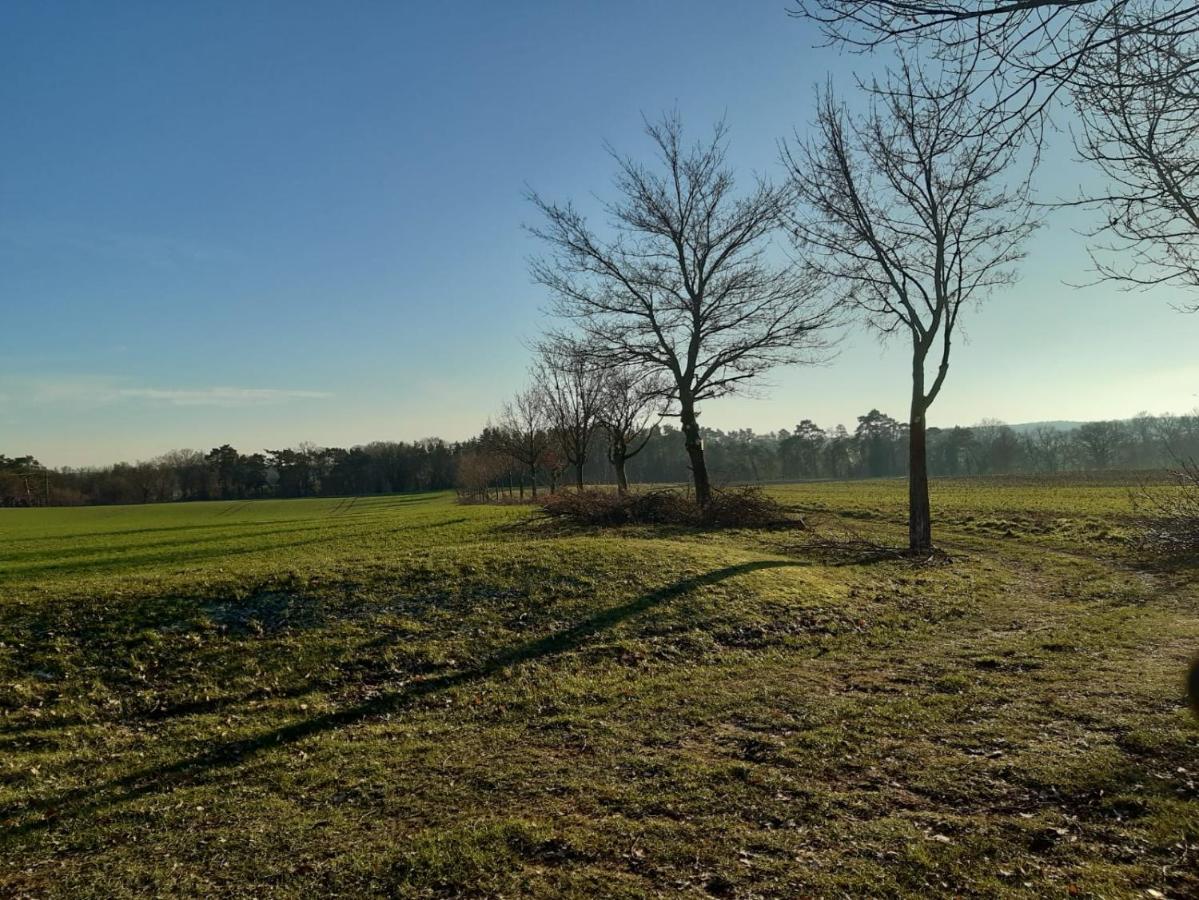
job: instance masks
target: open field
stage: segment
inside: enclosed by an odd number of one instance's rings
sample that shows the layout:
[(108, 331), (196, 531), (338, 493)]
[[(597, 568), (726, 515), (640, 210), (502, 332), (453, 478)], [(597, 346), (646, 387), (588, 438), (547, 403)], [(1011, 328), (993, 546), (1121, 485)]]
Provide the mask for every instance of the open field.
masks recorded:
[(813, 530), (710, 532), (650, 527), (585, 531), (527, 522), (527, 507), (458, 506), (448, 494), (0, 512), (0, 896), (720, 896), (1199, 896), (1199, 729), (1183, 705), (1182, 670), (1199, 645), (1199, 589), (1190, 570), (1145, 568), (1123, 548), (1130, 514), (1127, 483), (1023, 480), (941, 481), (932, 488), (936, 532), (952, 559), (921, 566), (824, 547), (846, 536), (899, 541), (907, 486), (900, 481), (791, 485), (772, 490), (805, 514)]

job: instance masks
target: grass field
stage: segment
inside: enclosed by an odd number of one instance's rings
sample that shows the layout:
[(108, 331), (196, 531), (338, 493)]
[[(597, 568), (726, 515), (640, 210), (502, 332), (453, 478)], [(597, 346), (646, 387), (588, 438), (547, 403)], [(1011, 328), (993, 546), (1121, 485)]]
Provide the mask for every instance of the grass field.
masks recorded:
[(238, 896), (775, 897), (810, 896), (1199, 896), (1199, 729), (1183, 705), (1182, 670), (1199, 645), (1199, 589), (1190, 570), (1145, 567), (1124, 548), (1130, 517), (1127, 484), (1024, 480), (944, 481), (933, 486), (937, 535), (951, 559), (920, 565), (837, 549), (844, 538), (901, 541), (906, 485), (896, 481), (798, 485), (772, 489), (807, 517), (811, 531), (575, 530), (529, 521), (527, 507), (460, 506), (447, 494), (0, 512), (0, 896)]

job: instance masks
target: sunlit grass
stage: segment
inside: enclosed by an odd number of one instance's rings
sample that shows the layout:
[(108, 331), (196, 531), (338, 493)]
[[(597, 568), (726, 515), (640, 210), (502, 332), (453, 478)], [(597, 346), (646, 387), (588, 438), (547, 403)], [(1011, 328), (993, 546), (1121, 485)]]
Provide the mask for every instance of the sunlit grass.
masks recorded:
[(934, 486), (938, 533), (951, 558), (924, 566), (830, 550), (825, 544), (848, 535), (901, 541), (905, 484), (893, 481), (775, 487), (815, 531), (572, 530), (528, 520), (528, 507), (459, 506), (447, 495), (0, 512), (0, 894), (65, 896), (450, 896), (1143, 895), (1148, 888), (1183, 897), (1199, 891), (1191, 858), (1199, 841), (1196, 729), (1182, 703), (1179, 672), (1199, 643), (1199, 598), (1188, 574), (1143, 570), (1118, 540), (1128, 522), (1127, 485), (962, 480)]

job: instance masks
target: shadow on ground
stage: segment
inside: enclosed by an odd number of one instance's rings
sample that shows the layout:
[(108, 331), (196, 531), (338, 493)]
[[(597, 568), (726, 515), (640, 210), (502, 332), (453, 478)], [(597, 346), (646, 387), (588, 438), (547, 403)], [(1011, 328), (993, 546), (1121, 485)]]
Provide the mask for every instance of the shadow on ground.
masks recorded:
[(210, 773), (236, 765), (265, 749), (278, 749), (312, 736), (332, 731), (378, 715), (398, 712), (417, 700), (452, 688), (486, 679), (508, 668), (551, 657), (581, 647), (589, 638), (642, 613), (700, 588), (755, 571), (804, 565), (796, 560), (761, 560), (723, 567), (704, 574), (686, 578), (618, 605), (598, 612), (572, 626), (498, 652), (476, 666), (408, 684), (401, 689), (377, 696), (363, 703), (269, 730), (250, 738), (218, 743), (205, 751), (165, 765), (144, 768), (118, 779), (66, 792), (17, 807), (0, 810), (0, 817), (8, 823), (41, 812), (41, 817), (5, 826), (5, 836), (10, 839), (117, 806), (156, 792), (196, 783)]

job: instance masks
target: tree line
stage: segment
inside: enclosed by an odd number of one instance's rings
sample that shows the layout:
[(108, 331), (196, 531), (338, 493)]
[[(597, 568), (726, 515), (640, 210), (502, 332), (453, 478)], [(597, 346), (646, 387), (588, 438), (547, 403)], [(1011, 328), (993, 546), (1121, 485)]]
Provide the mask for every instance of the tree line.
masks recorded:
[[(534, 490), (552, 491), (580, 476), (562, 448), (577, 439), (546, 426), (528, 442), (540, 452), (532, 461), (495, 425), (473, 438), (463, 441), (376, 442), (347, 449), (303, 445), (292, 449), (243, 454), (226, 443), (209, 451), (177, 450), (147, 461), (88, 468), (49, 469), (30, 456), (0, 458), (0, 506), (23, 506), (146, 503), (356, 495), (454, 489), (466, 497), (531, 496)], [(1140, 415), (1129, 420), (1087, 422), (1071, 428), (1048, 425), (1016, 428), (992, 419), (969, 427), (928, 428), (929, 473), (939, 477), (1158, 469), (1174, 466), (1180, 459), (1199, 458), (1199, 415)], [(714, 484), (762, 483), (780, 481), (898, 477), (906, 474), (909, 436), (906, 423), (873, 409), (858, 418), (852, 431), (841, 424), (825, 430), (806, 418), (792, 428), (769, 432), (701, 428), (700, 435)], [(652, 420), (639, 429), (617, 428), (612, 448), (613, 433), (600, 428), (590, 431), (582, 454), (584, 483), (628, 487), (632, 484), (675, 484), (690, 481), (684, 433), (670, 421)]]
[[(1199, 454), (1199, 415), (1139, 415), (1129, 420), (1096, 421), (1067, 426), (1047, 424), (1016, 428), (994, 419), (973, 426), (926, 429), (929, 474), (940, 477), (1165, 469)], [(909, 439), (908, 424), (874, 409), (859, 417), (853, 431), (841, 425), (826, 429), (805, 418), (793, 428), (763, 433), (747, 430), (699, 429), (712, 482), (723, 484), (900, 477), (907, 474)], [(552, 428), (543, 431), (538, 445), (543, 449), (532, 476), (527, 461), (511, 453), (509, 440), (492, 427), (476, 440), (459, 445), (457, 489), (463, 494), (482, 498), (531, 495), (535, 487), (552, 491), (567, 481), (577, 481), (577, 473), (558, 446)], [(641, 452), (626, 461), (625, 484), (674, 484), (691, 481), (683, 432), (671, 422), (663, 421), (650, 425), (641, 437)], [(619, 475), (610, 461), (609, 435), (597, 428), (584, 457), (583, 478), (587, 484), (619, 485)]]
[(445, 489), (453, 486), (458, 447), (436, 439), (413, 442), (376, 442), (347, 449), (306, 444), (293, 448), (242, 453), (226, 443), (208, 451), (176, 449), (151, 460), (100, 467), (48, 469), (29, 456), (10, 459), (0, 454), (0, 506), (111, 504), (353, 495)]

